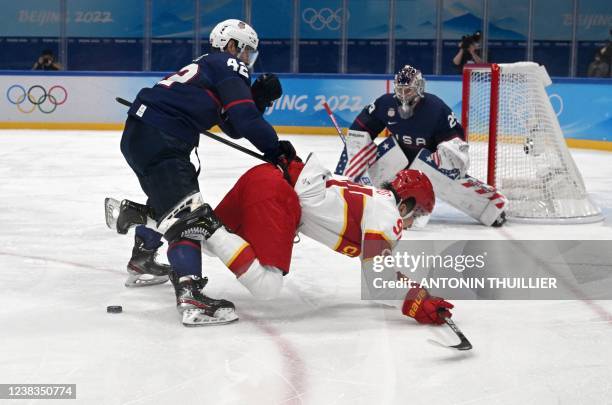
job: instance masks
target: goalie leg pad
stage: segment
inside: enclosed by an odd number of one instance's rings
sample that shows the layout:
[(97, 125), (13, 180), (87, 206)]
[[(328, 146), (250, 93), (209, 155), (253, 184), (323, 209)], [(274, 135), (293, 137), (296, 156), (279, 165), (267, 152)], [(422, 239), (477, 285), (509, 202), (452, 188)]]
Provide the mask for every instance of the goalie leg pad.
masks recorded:
[(485, 225), (490, 227), (501, 217), (505, 210), (507, 199), (494, 188), (470, 176), (454, 179), (448, 176), (457, 172), (450, 173), (438, 167), (434, 154), (428, 150), (424, 149), (419, 152), (409, 169), (421, 170), (428, 176), (433, 186), (436, 196)]

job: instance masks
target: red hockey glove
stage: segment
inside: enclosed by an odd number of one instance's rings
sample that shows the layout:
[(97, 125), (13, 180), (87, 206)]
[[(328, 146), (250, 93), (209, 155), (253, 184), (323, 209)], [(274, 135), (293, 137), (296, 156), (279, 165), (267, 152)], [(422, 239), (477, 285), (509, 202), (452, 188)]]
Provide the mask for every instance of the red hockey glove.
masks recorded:
[(450, 318), (452, 315), (449, 310), (455, 306), (441, 298), (430, 296), (426, 289), (419, 287), (412, 287), (406, 295), (402, 308), (402, 313), (407, 316), (414, 318), (418, 322), (424, 324), (435, 324), (439, 325), (444, 323), (444, 318)]

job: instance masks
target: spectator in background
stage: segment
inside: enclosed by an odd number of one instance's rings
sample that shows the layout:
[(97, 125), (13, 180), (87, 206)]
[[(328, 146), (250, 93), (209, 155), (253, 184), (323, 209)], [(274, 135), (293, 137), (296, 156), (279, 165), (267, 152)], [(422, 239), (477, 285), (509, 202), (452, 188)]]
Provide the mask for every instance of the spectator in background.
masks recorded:
[(465, 64), (470, 63), (484, 63), (480, 55), (480, 48), (481, 32), (476, 30), (475, 34), (463, 36), (461, 41), (459, 44), (459, 50), (452, 60), (453, 65), (461, 72)]
[(47, 49), (48, 50), (43, 50), (41, 54), (38, 58), (34, 65), (33, 64), (32, 70), (52, 70), (54, 71), (61, 70), (61, 65), (55, 61), (55, 56), (51, 50)]
[(606, 78), (610, 76), (610, 68), (609, 64), (604, 60), (603, 53), (606, 48), (601, 48), (595, 53), (594, 60), (590, 63), (588, 67), (587, 76), (590, 77)]

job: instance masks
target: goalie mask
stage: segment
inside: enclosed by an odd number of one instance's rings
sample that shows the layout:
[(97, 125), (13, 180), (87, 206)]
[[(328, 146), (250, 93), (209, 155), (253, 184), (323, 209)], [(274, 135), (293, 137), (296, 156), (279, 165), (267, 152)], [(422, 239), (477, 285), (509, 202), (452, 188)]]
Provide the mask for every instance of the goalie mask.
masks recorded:
[(257, 34), (251, 26), (240, 20), (234, 19), (228, 19), (217, 24), (210, 33), (209, 41), (212, 47), (221, 50), (225, 49), (230, 40), (236, 40), (238, 52), (236, 58), (246, 63), (251, 70), (258, 56), (257, 48), (259, 43)]
[(405, 65), (395, 76), (394, 81), (394, 89), (395, 97), (400, 104), (398, 109), (401, 119), (408, 119), (413, 115), (415, 107), (424, 96), (425, 86), (425, 81), (420, 71), (409, 65)]
[(427, 223), (433, 210), (435, 203), (435, 196), (431, 182), (425, 174), (418, 170), (407, 169), (398, 172), (395, 178), (390, 185), (398, 200), (398, 208), (404, 224), (404, 229), (409, 228), (423, 228)]

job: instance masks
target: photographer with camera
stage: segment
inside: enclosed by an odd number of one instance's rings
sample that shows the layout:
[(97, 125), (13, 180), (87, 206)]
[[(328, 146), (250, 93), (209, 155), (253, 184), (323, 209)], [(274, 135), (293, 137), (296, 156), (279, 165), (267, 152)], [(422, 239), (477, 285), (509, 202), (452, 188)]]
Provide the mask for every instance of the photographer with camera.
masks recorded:
[(54, 71), (61, 70), (61, 65), (55, 61), (55, 56), (51, 50), (47, 49), (42, 52), (33, 66), (31, 70), (52, 70)]
[(609, 38), (605, 46), (599, 50), (599, 54), (602, 62), (607, 64), (609, 69), (607, 77), (612, 77), (612, 28), (609, 31)]
[(592, 77), (605, 78), (610, 77), (610, 70), (609, 65), (604, 58), (604, 52), (607, 48), (601, 48), (596, 51), (593, 61), (589, 65), (587, 71), (587, 77)]
[(481, 32), (476, 30), (475, 34), (463, 36), (459, 45), (459, 50), (452, 60), (453, 65), (462, 73), (463, 66), (468, 63), (483, 63), (483, 61), (479, 54), (480, 46)]

